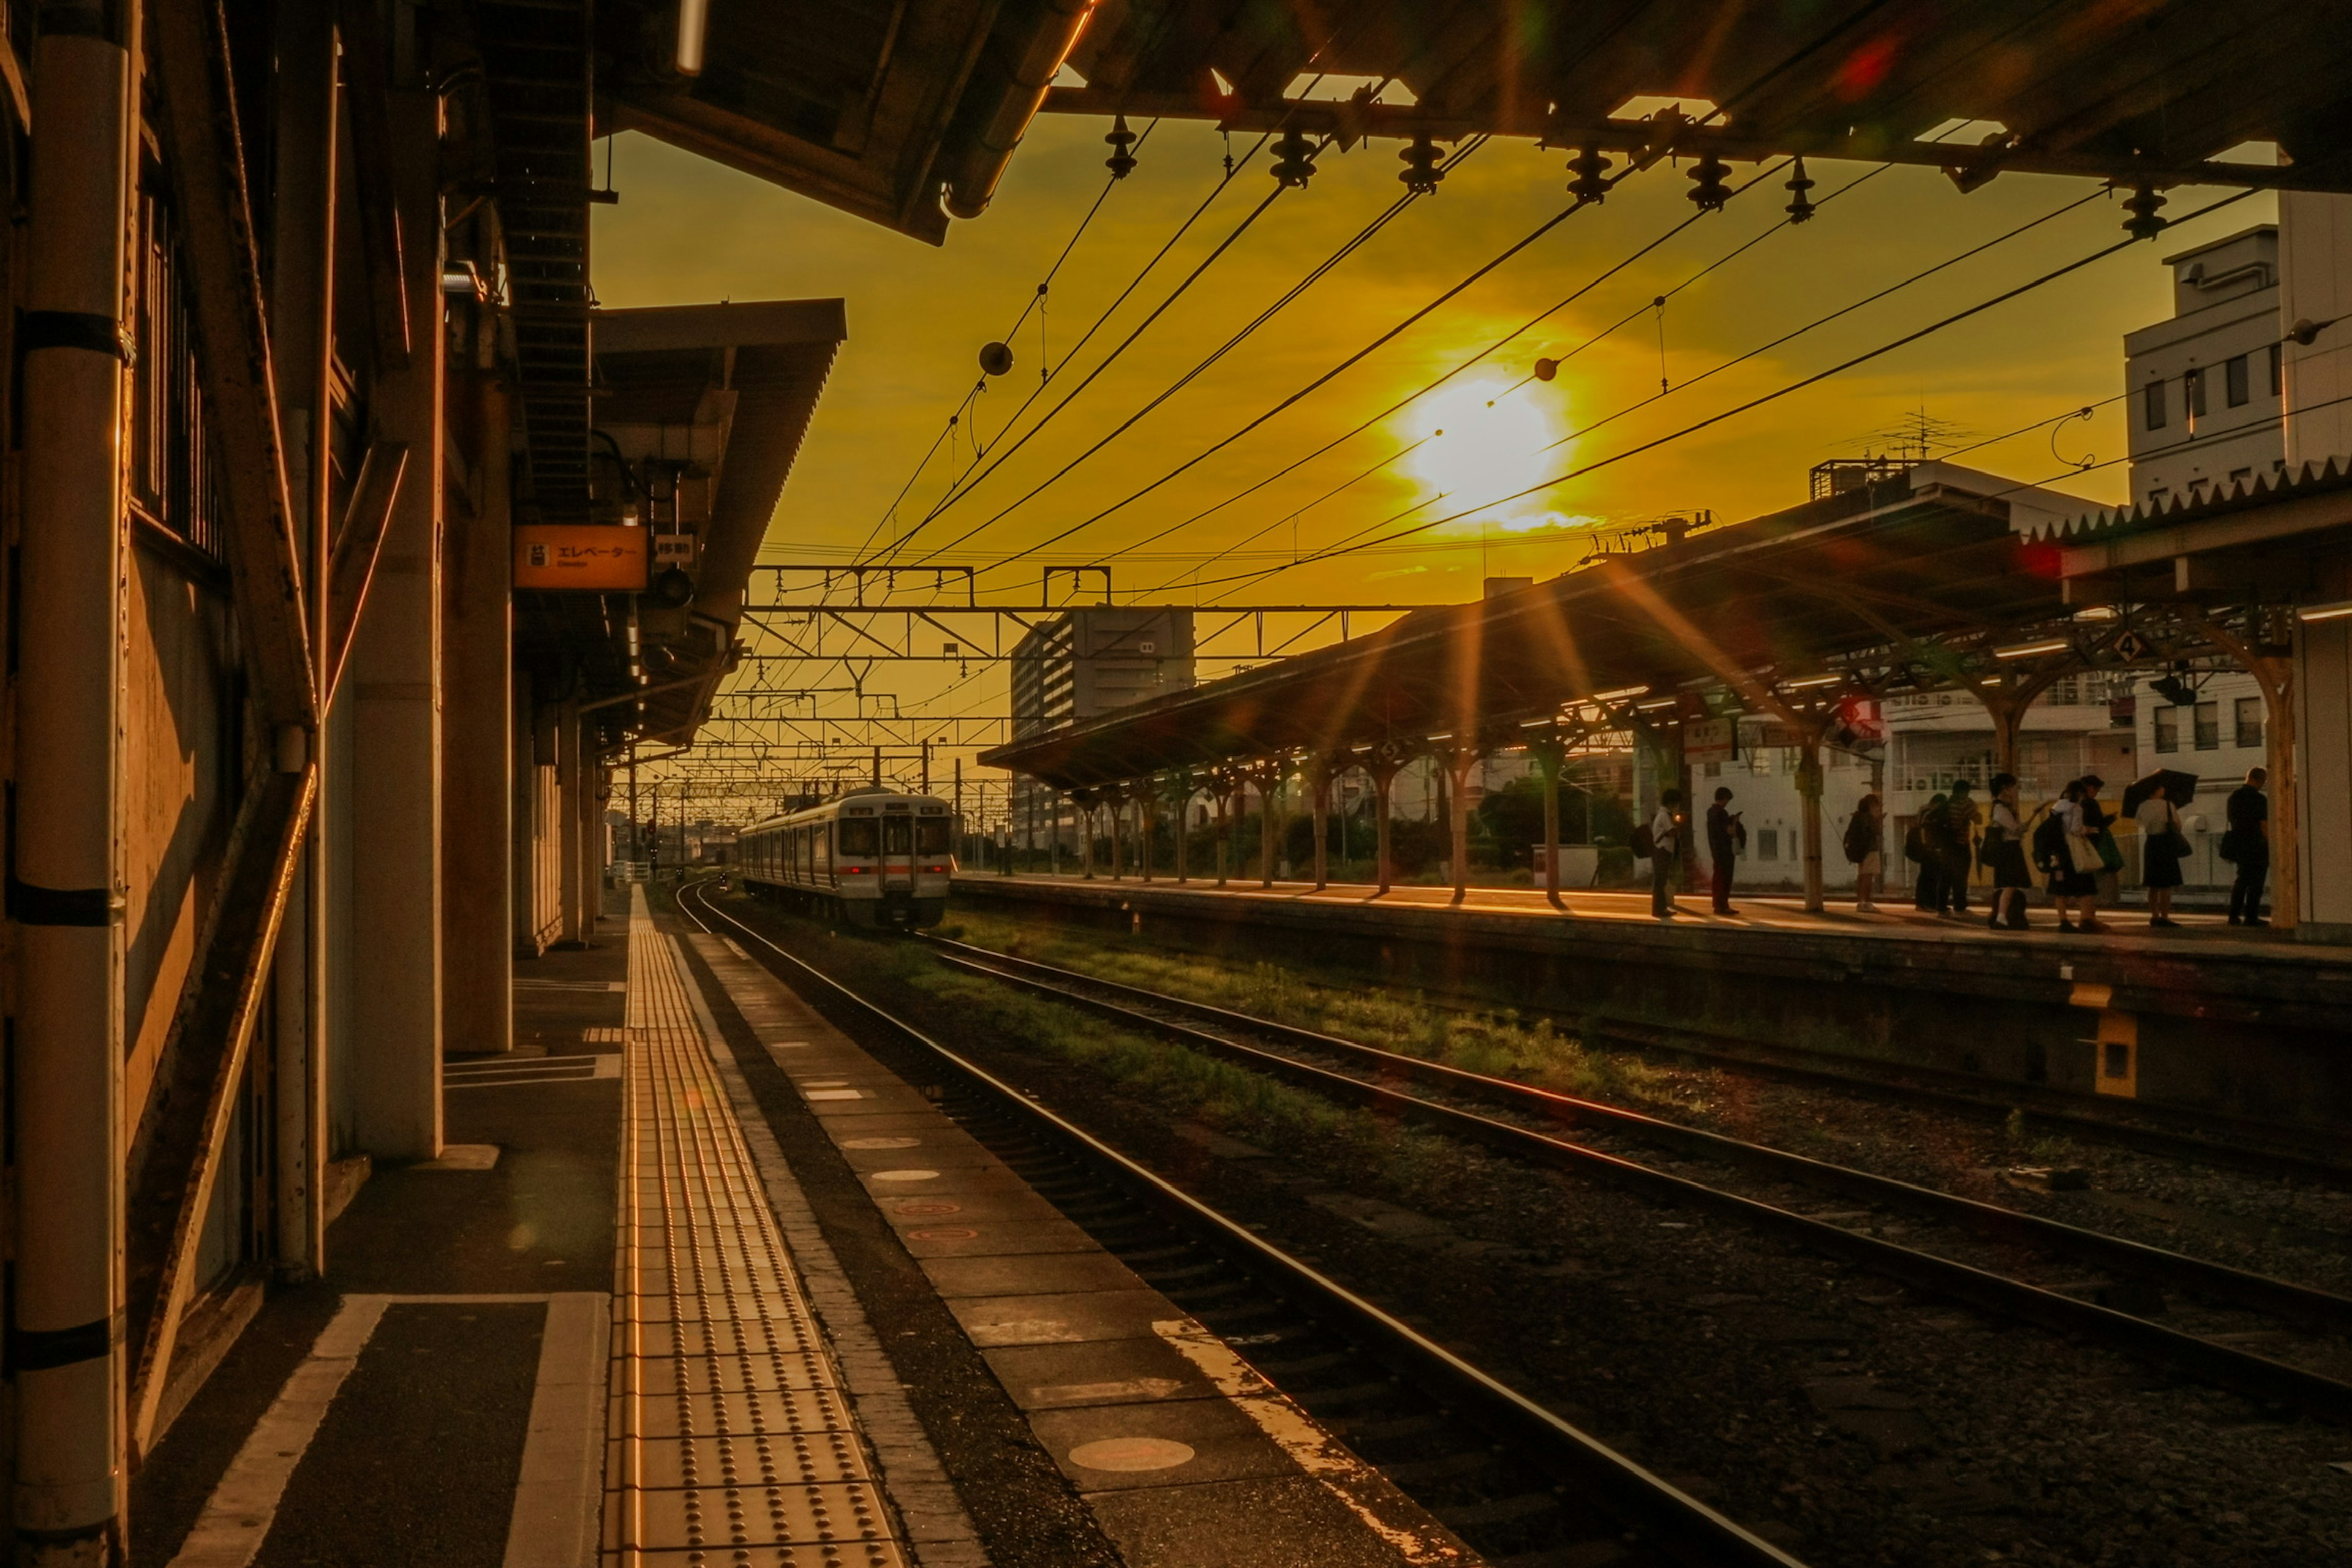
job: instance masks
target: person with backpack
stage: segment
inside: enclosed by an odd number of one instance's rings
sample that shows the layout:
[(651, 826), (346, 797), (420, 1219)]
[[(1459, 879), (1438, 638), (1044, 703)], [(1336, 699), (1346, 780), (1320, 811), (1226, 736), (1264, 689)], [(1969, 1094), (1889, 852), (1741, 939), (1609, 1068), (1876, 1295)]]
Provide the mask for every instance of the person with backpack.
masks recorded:
[(1969, 889), (1974, 861), (1974, 829), (1979, 818), (1969, 782), (1962, 777), (1955, 782), (1937, 825), (1937, 831), (1930, 842), (1943, 873), (1943, 899), (1937, 912), (1969, 913)]
[(2026, 893), (2032, 881), (2019, 809), (2019, 782), (2013, 773), (2000, 773), (1990, 782), (1992, 802), (1988, 826), (1979, 854), (1984, 868), (1992, 874), (1994, 883), (1988, 922), (1989, 929), (2026, 930), (2029, 923), (2025, 913)]
[[(2095, 847), (2095, 835), (2104, 819), (2086, 815), (2084, 807), (2086, 780), (2071, 781), (2050, 808), (2053, 821), (2057, 824), (2048, 868), (2049, 889), (2059, 914), (2061, 931), (2103, 932), (2095, 913), (2097, 890), (2095, 869), (2101, 862)], [(2079, 905), (2082, 917), (2079, 925), (2073, 917)]]
[(1674, 884), (1681, 845), (1681, 817), (1676, 809), (1683, 798), (1680, 790), (1669, 787), (1661, 793), (1660, 803), (1647, 829), (1651, 843), (1650, 863), (1651, 867), (1654, 918), (1667, 920), (1675, 917)]
[(1941, 913), (1949, 900), (1938, 847), (1943, 834), (1942, 820), (1948, 796), (1939, 793), (1931, 797), (1906, 836), (1905, 857), (1916, 866), (1915, 908), (1923, 912)]
[(1856, 912), (1876, 912), (1873, 897), (1883, 873), (1884, 827), (1885, 808), (1882, 797), (1874, 791), (1862, 796), (1844, 830), (1843, 847), (1847, 860), (1855, 867)]

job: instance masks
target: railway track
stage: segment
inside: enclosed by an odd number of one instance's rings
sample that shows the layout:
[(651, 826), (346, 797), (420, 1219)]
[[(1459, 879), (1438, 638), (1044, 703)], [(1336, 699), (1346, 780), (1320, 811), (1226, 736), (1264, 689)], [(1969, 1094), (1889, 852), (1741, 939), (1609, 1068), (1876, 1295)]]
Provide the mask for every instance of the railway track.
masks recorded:
[(680, 890), (679, 909), (709, 931), (730, 927), (761, 963), (928, 1083), (943, 1081), (941, 1108), (1154, 1288), (1243, 1352), (1253, 1367), (1450, 1527), (1496, 1568), (1561, 1568), (1595, 1562), (1704, 1568), (1804, 1568), (1801, 1561), (1621, 1455), (1534, 1400), (991, 1073), (985, 1068), (799, 958), (690, 885)]
[[(1589, 1045), (1673, 1058), (1759, 1078), (1956, 1112), (1994, 1122), (2019, 1116), (2031, 1130), (2253, 1173), (2295, 1176), (2352, 1188), (2352, 1165), (2326, 1138), (2299, 1129), (2243, 1117), (2138, 1103), (2110, 1108), (2084, 1103), (2083, 1097), (2031, 1084), (1990, 1084), (1958, 1071), (1861, 1061), (1720, 1035), (1606, 1017), (1516, 1005), (1516, 1016), (1530, 1022), (1544, 1021)], [(1511, 1005), (1471, 994), (1422, 992), (1426, 1005), (1462, 1016), (1487, 1014)], [(1325, 982), (1301, 982), (1314, 989), (1331, 989)]]
[[(2352, 1384), (2232, 1344), (2167, 1326), (2124, 1307), (2147, 1300), (2158, 1311), (2167, 1288), (2331, 1335), (2352, 1330), (2352, 1299), (1628, 1110), (939, 938), (927, 937), (948, 963), (1350, 1103), (1380, 1109), (1507, 1155), (1615, 1183), (1650, 1195), (1726, 1213), (1927, 1291), (2063, 1333), (2085, 1335), (2212, 1385), (2352, 1425)], [(2111, 1289), (2116, 1305), (2084, 1299), (1643, 1163), (1557, 1134), (1563, 1126), (1643, 1143), (1679, 1157), (1735, 1166), (1763, 1178), (1936, 1223), (1974, 1237), (2105, 1268), (2137, 1281), (2140, 1289)], [(1511, 1113), (1508, 1121), (1467, 1107), (1463, 1101)]]

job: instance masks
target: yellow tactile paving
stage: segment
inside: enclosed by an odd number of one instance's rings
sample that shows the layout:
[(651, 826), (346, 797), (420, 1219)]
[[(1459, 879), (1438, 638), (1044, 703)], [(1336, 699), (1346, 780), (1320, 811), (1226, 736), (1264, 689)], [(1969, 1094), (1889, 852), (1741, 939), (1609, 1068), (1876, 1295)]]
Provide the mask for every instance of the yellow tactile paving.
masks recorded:
[(604, 1561), (623, 1565), (673, 1563), (730, 1568), (895, 1568), (906, 1563), (866, 1451), (708, 1052), (669, 942), (655, 929), (641, 889), (633, 894), (625, 1037), (626, 1072)]

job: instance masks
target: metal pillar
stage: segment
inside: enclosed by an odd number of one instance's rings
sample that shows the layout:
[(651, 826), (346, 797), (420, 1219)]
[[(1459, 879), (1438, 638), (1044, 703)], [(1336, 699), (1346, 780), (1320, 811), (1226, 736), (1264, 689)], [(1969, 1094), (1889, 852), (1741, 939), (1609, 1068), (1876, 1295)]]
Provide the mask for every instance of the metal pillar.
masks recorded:
[(1381, 767), (1373, 770), (1376, 795), (1376, 872), (1377, 892), (1383, 896), (1391, 889), (1393, 869), (1391, 849), (1391, 790), (1397, 769), (1392, 767)]
[(1450, 776), (1452, 787), (1448, 807), (1453, 879), (1452, 904), (1460, 905), (1465, 901), (1468, 845), (1466, 786), (1469, 772), (1479, 764), (1481, 753), (1475, 751), (1458, 751), (1444, 762), (1444, 772)]
[(1804, 907), (1810, 912), (1821, 912), (1825, 909), (1822, 809), (1823, 784), (1820, 728), (1810, 723), (1801, 729), (1797, 784), (1800, 795)]
[(1328, 832), (1330, 790), (1334, 773), (1326, 758), (1316, 756), (1308, 759), (1303, 777), (1310, 795), (1314, 837), (1313, 858), (1313, 883), (1316, 890), (1321, 891), (1328, 885)]
[[(288, 6), (277, 13), (275, 47), (281, 62), (274, 145), (277, 192), (270, 280), (271, 345), (294, 525), (302, 545), (311, 643), (325, 666), (332, 635), (329, 573), (335, 523), (331, 496), (331, 445), (322, 437), (331, 408), (337, 172), (338, 85), (332, 12), (323, 6)], [(321, 731), (311, 746), (321, 785), (278, 939), (274, 1002), (275, 1270), (292, 1282), (317, 1277), (325, 1268), (324, 1163), (328, 1153), (328, 955), (330, 952), (325, 712), (321, 691)]]
[(520, 875), (519, 840), (530, 830), (516, 795), (521, 766), (511, 653), (509, 396), (492, 377), (459, 373), (450, 391), (461, 404), (458, 423), (478, 432), (478, 510), (459, 500), (446, 507), (441, 584), (443, 1033), (448, 1047), (467, 1053), (509, 1052), (513, 1046), (510, 972), (520, 910), (529, 907), (530, 885)]
[(436, 159), (438, 105), (429, 92), (405, 89), (390, 94), (405, 289), (412, 324), (410, 365), (379, 378), (372, 405), (384, 437), (406, 442), (416, 483), (403, 485), (390, 521), (369, 604), (355, 634), (350, 666), (355, 735), (351, 816), (355, 906), (352, 914), (353, 1100), (358, 1142), (370, 1153), (389, 1158), (436, 1158), (441, 1149), (442, 953), (440, 563), (444, 465), (442, 386), (441, 215)]
[(11, 910), (18, 924), (12, 1096), (15, 1140), (14, 1317), (7, 1326), (16, 1416), (13, 1520), (20, 1563), (112, 1565), (123, 1560), (127, 1451), (124, 1323), (123, 880), (119, 834), (121, 579), (124, 552), (121, 437), (126, 365), (119, 350), (137, 104), (132, 56), (140, 13), (135, 4), (112, 11), (121, 32), (93, 29), (80, 9), (47, 5), (36, 47), (26, 310), (20, 319), (23, 522), (18, 569), (20, 601), (27, 611), (16, 689), (16, 812)]

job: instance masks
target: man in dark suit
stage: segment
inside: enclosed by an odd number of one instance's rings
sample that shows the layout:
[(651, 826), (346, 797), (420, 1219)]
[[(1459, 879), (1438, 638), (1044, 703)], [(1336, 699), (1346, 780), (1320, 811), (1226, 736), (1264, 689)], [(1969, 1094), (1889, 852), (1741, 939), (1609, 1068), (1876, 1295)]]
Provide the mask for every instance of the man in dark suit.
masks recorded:
[(1713, 908), (1716, 913), (1727, 914), (1735, 912), (1729, 903), (1736, 856), (1745, 835), (1744, 824), (1727, 806), (1734, 794), (1728, 787), (1717, 787), (1705, 821), (1712, 874)]
[(2235, 863), (2236, 874), (2230, 899), (2228, 924), (2262, 928), (2269, 923), (2263, 916), (2263, 890), (2269, 866), (2268, 802), (2263, 789), (2266, 783), (2266, 770), (2257, 767), (2248, 773), (2245, 783), (2227, 798), (2224, 854)]

